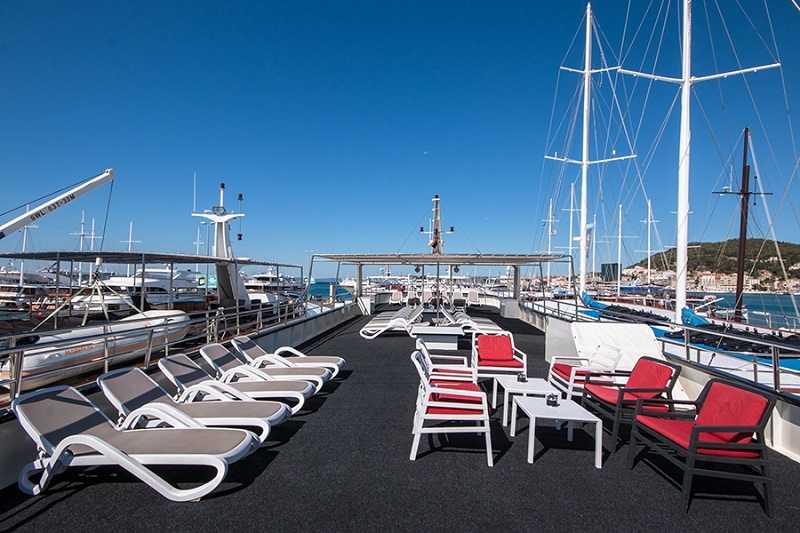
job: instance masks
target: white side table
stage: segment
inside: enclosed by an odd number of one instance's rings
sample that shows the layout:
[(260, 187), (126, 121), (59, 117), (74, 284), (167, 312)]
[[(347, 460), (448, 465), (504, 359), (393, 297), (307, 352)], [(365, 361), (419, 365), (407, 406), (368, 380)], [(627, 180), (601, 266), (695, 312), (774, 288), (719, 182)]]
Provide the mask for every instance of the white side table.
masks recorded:
[(458, 343), (459, 339), (463, 334), (463, 330), (461, 326), (424, 326), (416, 325), (411, 328), (410, 333), (412, 337), (418, 337), (423, 339), (430, 350), (447, 350), (452, 351), (458, 349)]
[(532, 464), (534, 459), (535, 430), (537, 419), (548, 419), (560, 421), (568, 421), (568, 441), (572, 442), (573, 434), (573, 422), (595, 423), (595, 465), (598, 469), (602, 467), (602, 436), (603, 428), (601, 420), (574, 401), (559, 399), (559, 405), (554, 407), (548, 406), (545, 398), (521, 397), (513, 397), (512, 416), (510, 435), (515, 436), (516, 419), (518, 406), (530, 417), (529, 438), (527, 452), (527, 462)]
[(516, 375), (509, 375), (505, 376), (495, 376), (493, 388), (492, 403), (493, 408), (497, 408), (497, 391), (498, 385), (504, 389), (503, 404), (503, 413), (502, 426), (508, 426), (508, 416), (509, 398), (514, 394), (525, 396), (545, 396), (552, 393), (560, 395), (557, 389), (543, 379), (537, 378), (529, 378), (524, 382), (519, 382)]

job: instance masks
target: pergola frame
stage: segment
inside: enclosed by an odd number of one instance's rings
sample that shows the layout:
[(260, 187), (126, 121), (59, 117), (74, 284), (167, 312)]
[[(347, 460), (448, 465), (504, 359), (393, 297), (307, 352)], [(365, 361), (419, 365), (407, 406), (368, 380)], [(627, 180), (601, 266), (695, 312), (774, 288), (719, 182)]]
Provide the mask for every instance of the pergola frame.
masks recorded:
[(574, 272), (571, 256), (566, 254), (425, 254), (421, 253), (405, 254), (398, 253), (380, 254), (330, 254), (320, 253), (312, 256), (309, 272), (309, 279), (312, 275), (314, 262), (320, 260), (335, 261), (341, 264), (355, 265), (357, 269), (357, 283), (356, 296), (363, 296), (363, 290), (362, 283), (364, 266), (373, 265), (412, 265), (421, 267), (428, 266), (436, 266), (438, 274), (440, 266), (510, 266), (514, 268), (513, 298), (519, 299), (521, 292), (521, 269), (525, 266), (541, 266), (542, 264), (554, 262), (558, 263), (565, 262), (569, 264), (570, 278)]

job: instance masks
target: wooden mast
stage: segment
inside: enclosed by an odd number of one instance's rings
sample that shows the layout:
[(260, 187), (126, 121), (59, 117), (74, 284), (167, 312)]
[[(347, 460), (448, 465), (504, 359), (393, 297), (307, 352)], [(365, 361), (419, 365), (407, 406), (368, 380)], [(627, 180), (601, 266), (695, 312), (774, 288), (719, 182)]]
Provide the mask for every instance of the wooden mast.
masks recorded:
[(734, 319), (737, 323), (742, 321), (745, 258), (747, 235), (748, 214), (750, 193), (749, 186), (749, 180), (750, 168), (748, 164), (748, 152), (749, 128), (745, 127), (744, 131), (743, 150), (742, 181), (740, 193), (741, 206), (739, 236), (737, 263), (737, 273), (735, 299)]

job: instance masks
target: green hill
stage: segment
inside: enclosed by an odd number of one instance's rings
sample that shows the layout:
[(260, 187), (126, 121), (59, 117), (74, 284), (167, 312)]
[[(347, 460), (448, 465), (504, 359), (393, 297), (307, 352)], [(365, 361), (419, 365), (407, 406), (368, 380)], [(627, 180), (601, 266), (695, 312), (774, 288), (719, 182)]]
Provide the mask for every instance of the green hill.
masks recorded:
[[(688, 251), (688, 268), (690, 272), (703, 271), (709, 271), (722, 274), (735, 274), (738, 251), (738, 239), (731, 239), (727, 241), (707, 243), (690, 243)], [(772, 276), (783, 279), (783, 275), (778, 255), (776, 251), (774, 242), (761, 239), (747, 239), (746, 246), (745, 272), (752, 273), (756, 278), (758, 271), (765, 270), (770, 272)], [(777, 242), (780, 252), (788, 274), (790, 278), (800, 278), (800, 268), (789, 268), (800, 264), (800, 245), (786, 242)], [(676, 270), (676, 253), (675, 248), (652, 255), (651, 260), (653, 268), (661, 270)], [(647, 267), (647, 258), (631, 266), (638, 266)]]

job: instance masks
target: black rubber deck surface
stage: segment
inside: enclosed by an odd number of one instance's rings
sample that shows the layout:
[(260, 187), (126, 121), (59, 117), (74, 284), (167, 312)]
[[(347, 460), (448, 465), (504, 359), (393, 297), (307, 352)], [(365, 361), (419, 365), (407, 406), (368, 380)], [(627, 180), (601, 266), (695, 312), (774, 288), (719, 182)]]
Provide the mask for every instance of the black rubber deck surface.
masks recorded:
[[(0, 530), (59, 531), (437, 531), (445, 532), (480, 531), (797, 531), (800, 514), (794, 488), (800, 476), (800, 465), (772, 451), (770, 456), (775, 484), (775, 518), (767, 518), (753, 484), (699, 478), (695, 483), (694, 496), (687, 516), (679, 508), (679, 471), (658, 463), (665, 471), (659, 474), (650, 460), (640, 460), (632, 471), (627, 468), (627, 445), (611, 456), (608, 432), (605, 436), (604, 464), (600, 471), (593, 466), (594, 437), (577, 428), (571, 444), (564, 433), (545, 423), (537, 429), (535, 464), (526, 464), (527, 419), (520, 419), (517, 436), (513, 440), (501, 425), (501, 411), (493, 413), (492, 433), (495, 467), (487, 467), (482, 437), (470, 434), (422, 439), (418, 460), (409, 461), (412, 421), (418, 378), (409, 358), (415, 343), (407, 334), (388, 334), (369, 341), (358, 336), (366, 317), (352, 322), (307, 346), (308, 354), (336, 354), (347, 358), (347, 369), (300, 413), (273, 431), (265, 447), (231, 467), (223, 485), (199, 502), (172, 503), (118, 468), (73, 469), (57, 477), (45, 493), (34, 498), (22, 494), (14, 485), (0, 492)], [(528, 354), (531, 377), (546, 377), (543, 335), (527, 325), (493, 316), (496, 321), (514, 333), (516, 345)], [(163, 470), (174, 477), (192, 475), (173, 467)]]

